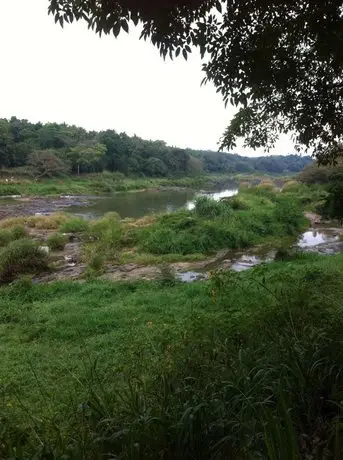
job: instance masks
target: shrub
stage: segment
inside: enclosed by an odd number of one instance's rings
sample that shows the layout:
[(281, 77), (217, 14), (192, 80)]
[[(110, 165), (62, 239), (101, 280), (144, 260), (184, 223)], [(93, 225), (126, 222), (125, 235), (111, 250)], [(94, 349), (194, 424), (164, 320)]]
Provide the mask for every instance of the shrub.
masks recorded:
[(88, 227), (88, 223), (84, 219), (77, 217), (75, 217), (68, 220), (60, 227), (60, 231), (64, 233), (79, 233), (87, 231)]
[(48, 238), (47, 243), (49, 247), (52, 251), (63, 250), (68, 241), (68, 237), (67, 236), (60, 233), (56, 233)]
[(21, 239), (10, 243), (9, 245), (0, 252), (0, 281), (5, 282), (11, 281), (21, 274), (38, 273), (47, 269), (48, 267), (48, 257), (46, 253), (39, 248), (38, 244), (28, 239)]

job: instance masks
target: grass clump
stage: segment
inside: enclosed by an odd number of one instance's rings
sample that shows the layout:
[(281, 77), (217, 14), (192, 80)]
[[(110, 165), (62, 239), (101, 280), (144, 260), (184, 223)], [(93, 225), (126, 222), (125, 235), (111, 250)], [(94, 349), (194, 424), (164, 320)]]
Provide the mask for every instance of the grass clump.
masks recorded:
[(7, 228), (1, 229), (0, 227), (0, 247), (2, 247), (6, 246), (11, 242), (25, 237), (25, 231), (24, 227), (19, 226), (15, 226), (10, 229), (5, 229)]
[(221, 216), (227, 216), (231, 213), (230, 204), (226, 201), (217, 201), (205, 196), (201, 196), (196, 199), (195, 206), (195, 211), (199, 217), (211, 219), (211, 218), (215, 218)]
[(3, 247), (10, 243), (12, 240), (12, 232), (9, 230), (5, 229), (1, 229), (0, 232), (0, 247)]
[(95, 254), (98, 254), (107, 260), (109, 260), (117, 258), (119, 249), (120, 249), (124, 242), (124, 235), (119, 215), (116, 213), (106, 213), (103, 218), (90, 223), (87, 234), (90, 241), (93, 241), (85, 249), (86, 259), (92, 260)]
[(26, 222), (26, 221), (25, 217), (10, 217), (0, 220), (0, 228), (3, 228), (10, 229), (17, 226), (24, 226)]
[(49, 248), (53, 251), (62, 251), (65, 247), (68, 242), (68, 238), (67, 236), (60, 233), (56, 233), (56, 234), (50, 236), (47, 240), (47, 244)]
[(48, 269), (48, 257), (46, 253), (39, 248), (38, 244), (28, 239), (21, 239), (10, 243), (9, 245), (0, 252), (0, 282), (8, 282), (13, 280), (18, 277), (18, 275), (33, 273), (38, 273)]
[(73, 217), (71, 218), (70, 218), (60, 226), (59, 230), (63, 233), (81, 233), (87, 231), (88, 227), (88, 222), (83, 219), (79, 217)]
[(58, 229), (62, 225), (67, 222), (70, 218), (67, 214), (61, 213), (55, 213), (50, 215), (37, 215), (29, 217), (26, 222), (27, 222), (28, 227), (39, 229)]

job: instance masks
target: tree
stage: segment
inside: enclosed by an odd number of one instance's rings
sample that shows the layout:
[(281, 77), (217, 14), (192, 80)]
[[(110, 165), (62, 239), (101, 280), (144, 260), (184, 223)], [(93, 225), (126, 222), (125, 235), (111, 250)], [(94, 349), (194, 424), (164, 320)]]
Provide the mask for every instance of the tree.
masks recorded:
[(160, 159), (155, 157), (150, 157), (146, 162), (145, 167), (145, 171), (148, 176), (166, 176), (167, 174), (167, 168), (164, 162)]
[(66, 156), (71, 162), (73, 170), (76, 170), (78, 175), (80, 174), (81, 170), (87, 170), (87, 172), (90, 170), (95, 171), (96, 166), (100, 163), (104, 156), (107, 150), (105, 145), (97, 143), (88, 143), (80, 144), (72, 148), (67, 152)]
[(35, 151), (30, 154), (28, 160), (28, 164), (30, 167), (33, 176), (37, 179), (45, 177), (49, 177), (58, 176), (66, 174), (70, 171), (70, 166), (59, 158), (54, 150), (43, 150), (39, 151)]
[(331, 177), (331, 182), (329, 183), (328, 190), (329, 194), (324, 207), (324, 211), (328, 214), (329, 217), (334, 218), (339, 220), (341, 225), (343, 224), (343, 173), (337, 173)]
[(338, 145), (343, 138), (343, 0), (226, 0), (164, 0), (159, 2), (124, 0), (97, 2), (90, 0), (50, 0), (49, 10), (61, 24), (84, 18), (97, 33), (113, 33), (116, 37), (122, 29), (128, 32), (128, 21), (143, 23), (142, 38), (150, 37), (153, 44), (159, 47), (162, 57), (183, 55), (187, 59), (191, 44), (199, 48), (202, 56), (208, 55), (207, 62), (202, 66), (206, 74), (204, 81), (212, 81), (226, 102), (236, 105), (239, 109), (222, 137), (222, 146), (230, 149), (236, 145), (237, 138), (243, 137), (247, 146), (254, 148), (263, 146), (267, 149), (273, 147), (280, 133), (291, 133), (298, 147), (312, 148), (320, 162), (333, 161), (339, 152)]

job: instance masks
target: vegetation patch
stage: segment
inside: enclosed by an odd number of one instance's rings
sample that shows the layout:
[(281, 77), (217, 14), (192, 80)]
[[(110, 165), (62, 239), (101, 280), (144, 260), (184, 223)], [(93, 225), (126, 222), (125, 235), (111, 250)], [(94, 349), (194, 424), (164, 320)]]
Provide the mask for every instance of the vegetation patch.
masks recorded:
[(213, 273), (210, 281), (188, 285), (170, 282), (169, 273), (164, 273), (164, 281), (128, 284), (93, 281), (84, 284), (60, 283), (37, 285), (27, 282), (2, 288), (0, 299), (2, 397), (0, 403), (0, 457), (24, 460), (40, 455), (44, 444), (44, 456), (89, 460), (113, 455), (129, 459), (139, 444), (141, 458), (156, 458), (165, 451), (165, 458), (208, 459), (216, 452), (216, 459), (225, 460), (229, 450), (233, 458), (270, 458), (270, 449), (284, 452), (283, 458), (307, 458), (308, 453), (320, 448), (318, 458), (325, 458), (323, 451), (333, 455), (340, 439), (341, 412), (343, 364), (341, 345), (343, 284), (340, 276), (343, 266), (343, 256), (322, 257), (311, 255), (302, 258), (265, 265), (244, 273)]
[(53, 251), (60, 251), (64, 249), (66, 244), (68, 243), (68, 237), (65, 235), (60, 233), (56, 233), (56, 234), (50, 236), (47, 240), (47, 244), (49, 248)]
[(22, 274), (37, 273), (48, 269), (48, 257), (46, 253), (40, 249), (39, 245), (31, 240), (27, 239), (19, 239), (21, 240), (14, 241), (7, 245), (0, 253), (0, 282), (8, 282), (13, 280)]
[(71, 217), (63, 223), (62, 224), (59, 228), (59, 230), (63, 233), (80, 233), (85, 232), (88, 228), (88, 223), (84, 219), (77, 217)]

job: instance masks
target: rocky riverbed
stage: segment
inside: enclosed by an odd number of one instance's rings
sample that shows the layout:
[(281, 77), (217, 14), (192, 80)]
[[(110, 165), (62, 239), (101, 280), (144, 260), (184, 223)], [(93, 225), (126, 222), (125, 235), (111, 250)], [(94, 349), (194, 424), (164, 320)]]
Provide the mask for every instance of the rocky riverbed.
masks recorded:
[(27, 216), (38, 214), (49, 214), (66, 210), (68, 208), (74, 206), (89, 206), (94, 202), (95, 198), (90, 196), (63, 196), (51, 198), (47, 197), (31, 197), (12, 196), (8, 197), (0, 197), (0, 220), (8, 217)]

